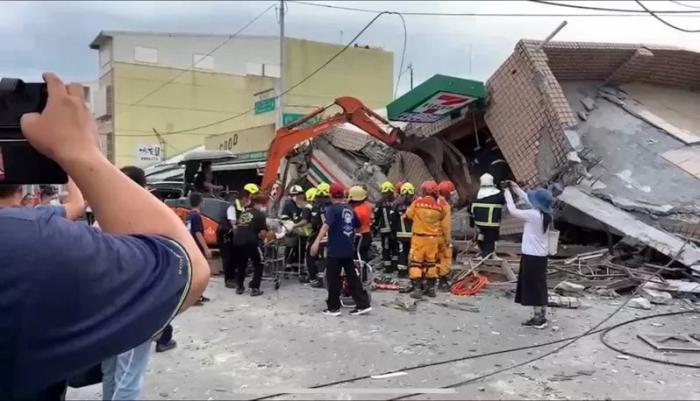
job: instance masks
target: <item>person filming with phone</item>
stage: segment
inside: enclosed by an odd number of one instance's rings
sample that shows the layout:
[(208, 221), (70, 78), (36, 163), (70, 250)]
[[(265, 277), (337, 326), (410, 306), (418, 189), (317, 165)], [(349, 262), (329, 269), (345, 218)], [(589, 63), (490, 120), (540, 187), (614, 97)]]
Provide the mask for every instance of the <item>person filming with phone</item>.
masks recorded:
[[(85, 104), (83, 88), (77, 84), (65, 85), (55, 74), (47, 73), (44, 77), (48, 96), (44, 110), (23, 114), (17, 125), (30, 145), (37, 151), (54, 161), (72, 178), (100, 223), (101, 231), (82, 223), (71, 221), (43, 208), (17, 207), (22, 199), (22, 185), (0, 181), (0, 254), (3, 258), (0, 275), (0, 400), (46, 399), (41, 391), (107, 358), (124, 352), (158, 335), (174, 317), (195, 303), (206, 288), (209, 278), (209, 265), (182, 222), (168, 207), (122, 173), (103, 156), (98, 147), (96, 124)], [(6, 160), (11, 149), (2, 142), (0, 150)], [(13, 171), (5, 165), (4, 176), (9, 177)]]

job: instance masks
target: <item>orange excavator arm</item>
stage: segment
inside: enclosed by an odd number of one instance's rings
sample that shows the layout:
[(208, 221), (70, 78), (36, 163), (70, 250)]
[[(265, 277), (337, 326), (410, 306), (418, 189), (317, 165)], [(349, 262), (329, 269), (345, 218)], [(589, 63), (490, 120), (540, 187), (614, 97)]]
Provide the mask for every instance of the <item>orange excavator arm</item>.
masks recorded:
[[(389, 146), (397, 146), (400, 142), (401, 131), (376, 113), (364, 106), (360, 100), (352, 97), (342, 97), (336, 99), (333, 104), (317, 110), (288, 126), (278, 129), (275, 137), (271, 143), (268, 152), (268, 159), (264, 169), (262, 184), (263, 190), (270, 190), (277, 179), (278, 171), (282, 161), (295, 146), (307, 140), (318, 136), (344, 123), (351, 123)], [(344, 111), (308, 127), (301, 127), (303, 124), (322, 113), (333, 105), (337, 105)], [(374, 120), (391, 127), (389, 132), (378, 125)]]

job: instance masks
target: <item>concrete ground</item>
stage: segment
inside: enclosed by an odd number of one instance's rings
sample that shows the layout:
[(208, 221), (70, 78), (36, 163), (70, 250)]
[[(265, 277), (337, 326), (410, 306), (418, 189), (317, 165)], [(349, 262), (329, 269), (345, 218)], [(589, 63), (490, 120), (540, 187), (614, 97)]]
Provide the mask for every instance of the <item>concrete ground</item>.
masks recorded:
[[(225, 288), (221, 276), (213, 278), (206, 294), (213, 300), (204, 306), (192, 309), (174, 321), (177, 349), (161, 354), (153, 353), (145, 384), (144, 399), (250, 399), (280, 393), (290, 393), (275, 399), (390, 399), (419, 392), (422, 399), (700, 399), (700, 369), (675, 367), (622, 356), (602, 345), (597, 334), (585, 337), (560, 352), (527, 365), (462, 386), (449, 389), (441, 388), (534, 358), (554, 349), (561, 344), (403, 371), (393, 378), (369, 378), (308, 393), (309, 387), (339, 380), (371, 375), (504, 349), (544, 343), (580, 334), (601, 321), (618, 307), (623, 299), (586, 299), (582, 309), (550, 309), (550, 326), (543, 331), (520, 326), (531, 311), (516, 304), (503, 290), (488, 290), (476, 297), (462, 299), (441, 293), (434, 302), (444, 302), (447, 306), (421, 302), (413, 313), (382, 305), (407, 296), (391, 292), (373, 292), (373, 313), (363, 316), (325, 317), (320, 312), (324, 306), (325, 291), (304, 286), (293, 280), (285, 281), (277, 292), (269, 281), (263, 284), (264, 295), (260, 297), (240, 296)], [(699, 353), (665, 354), (655, 351), (636, 337), (637, 333), (700, 333), (700, 313), (677, 316), (644, 320), (615, 330), (608, 335), (611, 342), (627, 350), (662, 359), (694, 364), (700, 362)], [(692, 308), (687, 302), (676, 301), (674, 305), (656, 306), (650, 311), (625, 308), (604, 326), (642, 316)], [(69, 390), (68, 399), (100, 399), (100, 386)]]

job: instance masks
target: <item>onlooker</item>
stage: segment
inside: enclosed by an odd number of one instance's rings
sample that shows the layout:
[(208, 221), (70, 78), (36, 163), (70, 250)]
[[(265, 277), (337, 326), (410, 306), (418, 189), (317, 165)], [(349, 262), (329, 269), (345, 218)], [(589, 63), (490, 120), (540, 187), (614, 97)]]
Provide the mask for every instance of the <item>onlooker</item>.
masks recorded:
[(22, 199), (21, 186), (0, 185), (0, 251), (3, 267), (0, 271), (0, 323), (3, 339), (0, 343), (0, 399), (48, 399), (41, 391), (109, 357), (130, 349), (157, 335), (175, 315), (194, 304), (206, 287), (209, 277), (209, 266), (180, 220), (170, 209), (124, 175), (103, 156), (98, 148), (96, 124), (85, 105), (83, 88), (79, 84), (66, 86), (54, 74), (45, 74), (48, 92), (47, 104), (43, 112), (25, 114), (21, 119), (22, 132), (35, 149), (56, 161), (74, 180), (90, 204), (104, 232), (57, 216), (45, 209), (17, 207)]
[(355, 213), (345, 201), (345, 189), (341, 184), (333, 183), (330, 192), (334, 204), (327, 207), (325, 213), (325, 222), (312, 246), (310, 251), (311, 255), (318, 255), (321, 238), (328, 234), (326, 275), (328, 290), (327, 309), (322, 312), (326, 315), (333, 316), (340, 316), (341, 274), (341, 268), (349, 284), (351, 293), (356, 306), (349, 314), (354, 315), (360, 315), (370, 312), (371, 308), (368, 296), (363, 289), (360, 279), (355, 269), (354, 262), (356, 255), (355, 245), (354, 241), (356, 230), (361, 225)]
[(84, 197), (73, 181), (70, 177), (66, 185), (67, 193), (62, 204), (54, 204), (50, 201), (57, 199), (57, 190), (52, 186), (42, 186), (40, 193), (40, 204), (35, 207), (40, 208), (44, 208), (49, 210), (59, 216), (72, 220), (80, 219), (84, 216), (86, 209), (86, 205)]
[[(551, 193), (543, 188), (527, 193), (514, 182), (509, 182), (510, 188), (505, 191), (505, 198), (508, 211), (514, 217), (525, 221), (522, 242), (522, 254), (515, 298), (515, 302), (525, 306), (533, 306), (534, 316), (522, 325), (540, 328), (547, 327), (546, 308), (548, 300), (547, 277), (546, 273), (548, 261), (549, 249), (548, 236), (550, 224), (552, 223), (552, 210), (553, 198)], [(515, 193), (519, 199), (533, 209), (523, 210), (516, 207), (511, 191)]]
[(213, 184), (213, 173), (211, 165), (211, 162), (202, 162), (200, 169), (195, 178), (194, 183), (195, 190), (203, 194), (212, 195), (217, 191), (221, 191), (223, 188), (223, 186)]
[(264, 211), (265, 206), (268, 200), (267, 196), (263, 195), (257, 195), (252, 198), (252, 205), (238, 217), (236, 228), (236, 233), (233, 240), (233, 244), (234, 264), (236, 272), (237, 287), (236, 292), (239, 295), (245, 292), (244, 282), (248, 260), (252, 261), (254, 270), (252, 279), (249, 283), (250, 291), (250, 296), (258, 296), (264, 294), (260, 289), (263, 268), (262, 263), (262, 258), (259, 246), (261, 239), (265, 238), (268, 229), (267, 224), (267, 217)]
[[(212, 254), (208, 246), (204, 237), (204, 225), (201, 213), (201, 207), (203, 202), (203, 198), (201, 194), (196, 192), (192, 192), (189, 197), (189, 199), (191, 210), (186, 219), (186, 225), (201, 252), (208, 260), (212, 259)], [(201, 304), (210, 300), (208, 298), (202, 295), (196, 304)]]

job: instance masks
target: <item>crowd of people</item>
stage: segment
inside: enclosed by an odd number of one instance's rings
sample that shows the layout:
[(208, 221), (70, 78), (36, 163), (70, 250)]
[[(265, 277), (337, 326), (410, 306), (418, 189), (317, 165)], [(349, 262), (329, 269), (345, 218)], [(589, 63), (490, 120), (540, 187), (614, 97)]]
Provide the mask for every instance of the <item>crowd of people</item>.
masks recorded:
[[(56, 193), (46, 187), (36, 208), (24, 195), (22, 185), (0, 185), (0, 246), (4, 267), (0, 272), (0, 324), (4, 340), (0, 342), (0, 399), (35, 400), (62, 399), (68, 382), (96, 367), (103, 385), (103, 399), (138, 399), (152, 341), (161, 352), (173, 348), (171, 320), (180, 312), (208, 300), (202, 296), (209, 279), (211, 253), (204, 239), (201, 192), (190, 193), (191, 212), (184, 223), (170, 209), (146, 190), (143, 171), (133, 166), (119, 170), (100, 153), (94, 121), (85, 106), (82, 86), (64, 84), (54, 74), (45, 74), (49, 98), (43, 112), (26, 114), (21, 119), (22, 131), (34, 148), (56, 161), (70, 176), (63, 202), (56, 202)], [(448, 289), (452, 259), (451, 224), (455, 187), (451, 182), (424, 181), (417, 192), (413, 183), (382, 183), (382, 197), (373, 205), (362, 186), (345, 187), (339, 183), (322, 183), (312, 188), (293, 187), (282, 217), (292, 222), (289, 229), (299, 237), (287, 256), (297, 258), (299, 269), (306, 267), (305, 281), (316, 287), (327, 287), (325, 315), (340, 316), (342, 294), (353, 298), (354, 306), (349, 315), (362, 315), (372, 311), (368, 289), (362, 282), (373, 234), (381, 237), (383, 270), (410, 278), (409, 294), (415, 298), (436, 296), (436, 289)], [(471, 220), (478, 231), (482, 257), (494, 257), (503, 204), (512, 216), (525, 221), (522, 245), (522, 255), (515, 302), (533, 307), (534, 316), (522, 324), (540, 328), (546, 326), (548, 234), (552, 223), (553, 194), (544, 189), (526, 192), (516, 184), (487, 174), (481, 177), (481, 187), (470, 207)], [(252, 260), (253, 274), (248, 286), (251, 296), (261, 296), (262, 258), (259, 246), (274, 237), (267, 223), (268, 196), (255, 184), (247, 184), (230, 206), (218, 232), (227, 287), (243, 295), (248, 262)], [(213, 191), (210, 166), (205, 166), (197, 186), (204, 191)], [(96, 218), (95, 226), (75, 221), (84, 213), (88, 202)], [(528, 207), (521, 209), (516, 204), (516, 198)]]

